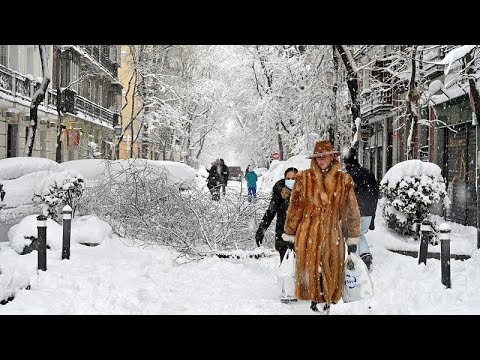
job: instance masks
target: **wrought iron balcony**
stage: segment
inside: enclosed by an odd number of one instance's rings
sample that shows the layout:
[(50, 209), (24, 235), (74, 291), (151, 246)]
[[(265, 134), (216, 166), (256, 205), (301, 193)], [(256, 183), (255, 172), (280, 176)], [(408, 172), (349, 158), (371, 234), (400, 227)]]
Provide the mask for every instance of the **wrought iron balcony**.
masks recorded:
[[(40, 83), (17, 72), (0, 65), (0, 93), (2, 93), (10, 96), (14, 99), (12, 100), (19, 99), (30, 103), (35, 92), (39, 87)], [(51, 109), (56, 110), (56, 90), (48, 89), (44, 99), (39, 105), (43, 107), (46, 102), (48, 108)]]
[(361, 113), (363, 117), (368, 117), (373, 116), (382, 113), (390, 111), (393, 107), (392, 94), (392, 89), (390, 88), (381, 87), (373, 89), (370, 93), (362, 95), (361, 106)]
[[(30, 103), (35, 92), (41, 83), (39, 83), (5, 67), (0, 65), (0, 93), (8, 95), (13, 98), (13, 102), (17, 98)], [(94, 103), (89, 100), (78, 95), (71, 90), (67, 89), (62, 94), (62, 111), (69, 112), (74, 114), (80, 112), (91, 117), (105, 122), (113, 127), (114, 123), (115, 113), (114, 112)], [(57, 108), (57, 90), (49, 88), (46, 93), (44, 99), (40, 104), (43, 108), (47, 103), (47, 108), (56, 112)]]
[(117, 80), (118, 77), (117, 65), (113, 63), (110, 59), (101, 52), (98, 45), (78, 45), (78, 47), (85, 51), (88, 54), (99, 64), (103, 67)]
[(76, 112), (80, 111), (84, 114), (88, 115), (93, 118), (98, 119), (107, 123), (113, 127), (114, 125), (114, 115), (115, 113), (101, 106), (94, 103), (87, 99), (77, 95), (75, 95), (74, 99), (75, 103), (74, 108)]

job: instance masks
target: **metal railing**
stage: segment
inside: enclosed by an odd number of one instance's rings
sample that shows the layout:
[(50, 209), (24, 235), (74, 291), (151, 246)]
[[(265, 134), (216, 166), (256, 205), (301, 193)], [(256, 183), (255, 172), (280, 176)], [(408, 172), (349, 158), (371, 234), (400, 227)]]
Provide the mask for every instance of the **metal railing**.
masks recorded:
[(118, 78), (118, 74), (117, 67), (110, 59), (101, 52), (99, 46), (97, 45), (77, 45), (88, 54), (98, 63), (108, 71), (114, 78)]
[[(40, 83), (25, 76), (17, 72), (0, 65), (0, 92), (25, 101), (31, 101), (36, 90), (38, 90)], [(49, 109), (56, 109), (56, 91), (52, 89), (48, 89), (44, 100), (39, 104), (43, 107), (46, 102)]]
[[(0, 65), (0, 92), (11, 96), (15, 98), (19, 98), (26, 101), (31, 101), (35, 91), (39, 88), (40, 84), (39, 82), (30, 79), (12, 70)], [(84, 114), (105, 122), (113, 126), (114, 118), (114, 112), (94, 103), (87, 99), (77, 95), (74, 96), (74, 112), (80, 111)], [(44, 100), (39, 104), (44, 107), (46, 102), (48, 108), (56, 111), (57, 103), (57, 90), (49, 88), (46, 93)]]
[(373, 89), (370, 94), (362, 97), (361, 106), (361, 111), (362, 115), (372, 115), (375, 113), (392, 110), (393, 106), (392, 93), (392, 88), (379, 88)]
[(111, 111), (99, 105), (94, 103), (87, 99), (83, 97), (76, 95), (75, 98), (75, 110), (80, 111), (85, 114), (97, 119), (104, 121), (113, 126), (114, 118), (114, 112)]

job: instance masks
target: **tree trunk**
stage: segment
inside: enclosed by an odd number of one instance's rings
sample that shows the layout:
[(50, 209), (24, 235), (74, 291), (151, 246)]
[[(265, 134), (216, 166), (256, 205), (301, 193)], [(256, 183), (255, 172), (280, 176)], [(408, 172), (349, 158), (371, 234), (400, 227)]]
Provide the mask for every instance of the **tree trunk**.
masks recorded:
[(56, 107), (58, 118), (57, 124), (56, 145), (56, 162), (61, 164), (62, 160), (62, 143), (61, 139), (63, 127), (62, 123), (61, 108), (61, 83), (60, 85), (61, 77), (61, 58), (63, 53), (58, 47), (56, 50), (57, 54), (55, 59), (56, 63), (55, 69), (56, 75), (56, 88), (57, 96)]
[(61, 110), (61, 91), (59, 83), (57, 85), (57, 103), (56, 108), (58, 116), (57, 128), (56, 141), (56, 162), (61, 164), (62, 160), (62, 132), (63, 128)]
[(334, 70), (334, 82), (332, 87), (333, 97), (332, 103), (333, 125), (333, 134), (330, 136), (331, 138), (332, 145), (335, 145), (335, 134), (337, 134), (337, 128), (338, 130), (337, 121), (334, 119), (337, 119), (337, 109), (336, 105), (338, 88), (338, 68), (339, 62), (337, 54), (334, 47), (332, 50)]
[(30, 124), (27, 130), (27, 136), (25, 149), (24, 156), (31, 157), (32, 155), (36, 132), (38, 121), (37, 115), (38, 109), (39, 104), (43, 101), (48, 85), (50, 82), (50, 76), (48, 70), (48, 65), (47, 58), (46, 49), (45, 45), (38, 45), (39, 49), (40, 57), (41, 61), (42, 73), (43, 78), (38, 90), (34, 93), (30, 107)]
[(276, 126), (277, 134), (277, 138), (279, 150), (279, 160), (282, 161), (284, 160), (284, 154), (283, 143), (279, 127), (279, 123), (277, 121)]
[[(357, 74), (355, 70), (355, 65), (352, 58), (348, 54), (343, 45), (334, 45), (334, 47), (338, 52), (346, 69), (347, 73), (347, 84), (349, 91), (352, 103), (351, 109), (352, 119), (352, 138), (357, 131), (356, 125), (355, 123), (357, 118), (360, 118), (360, 102), (358, 98), (358, 78)], [(358, 138), (354, 145), (352, 146), (358, 147)]]
[[(408, 94), (407, 95), (407, 112), (408, 122), (411, 126), (411, 132), (409, 136), (410, 140), (407, 145), (407, 159), (414, 159), (416, 153), (418, 158), (418, 151), (416, 152), (414, 150), (415, 144), (418, 139), (418, 103), (420, 95), (417, 88), (415, 83), (416, 71), (416, 61), (415, 61), (417, 50), (418, 45), (416, 45), (412, 48), (411, 61), (411, 75)], [(413, 107), (416, 107), (415, 112)]]

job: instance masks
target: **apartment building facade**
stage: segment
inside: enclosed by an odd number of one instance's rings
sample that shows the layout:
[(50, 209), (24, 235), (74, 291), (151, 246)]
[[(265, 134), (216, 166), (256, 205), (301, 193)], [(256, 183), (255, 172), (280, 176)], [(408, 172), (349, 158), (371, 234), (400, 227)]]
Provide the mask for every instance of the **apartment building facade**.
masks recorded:
[[(32, 156), (45, 157), (59, 162), (87, 158), (99, 158), (114, 159), (115, 138), (114, 127), (117, 125), (121, 103), (121, 85), (118, 79), (118, 69), (120, 65), (120, 53), (118, 45), (47, 45), (48, 69), (51, 80), (43, 101), (38, 108), (38, 127)], [(0, 45), (0, 158), (20, 156), (24, 155), (26, 129), (29, 124), (29, 108), (34, 91), (38, 88), (42, 77), (38, 45)]]
[[(458, 75), (458, 71), (452, 70), (445, 76), (445, 66), (437, 63), (455, 46), (423, 45), (417, 48), (419, 59), (416, 70), (420, 80), (417, 84), (421, 91), (419, 119), (411, 158), (435, 163), (441, 168), (452, 205), (445, 213), (446, 219), (465, 225), (477, 226), (476, 201), (476, 124), (473, 120), (467, 81)], [(405, 46), (397, 45), (365, 45), (357, 48), (353, 55), (359, 69), (359, 87), (361, 102), (361, 116), (366, 132), (359, 145), (360, 159), (364, 166), (372, 170), (379, 181), (392, 166), (399, 162), (409, 159), (408, 152), (410, 123), (406, 115), (405, 104), (411, 72), (411, 68), (401, 72), (390, 71), (396, 68), (389, 66), (389, 61), (393, 61), (393, 53), (401, 53)], [(440, 80), (445, 85), (440, 93), (429, 93), (429, 86), (434, 80)], [(461, 61), (453, 66), (462, 66)]]

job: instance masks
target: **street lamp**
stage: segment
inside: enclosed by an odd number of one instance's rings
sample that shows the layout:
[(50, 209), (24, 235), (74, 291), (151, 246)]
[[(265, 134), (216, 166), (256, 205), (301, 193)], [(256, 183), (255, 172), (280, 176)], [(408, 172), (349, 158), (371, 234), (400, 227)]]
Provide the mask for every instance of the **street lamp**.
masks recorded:
[(122, 134), (122, 130), (123, 130), (121, 125), (117, 125), (114, 127), (115, 133), (115, 135), (118, 140), (120, 138)]

